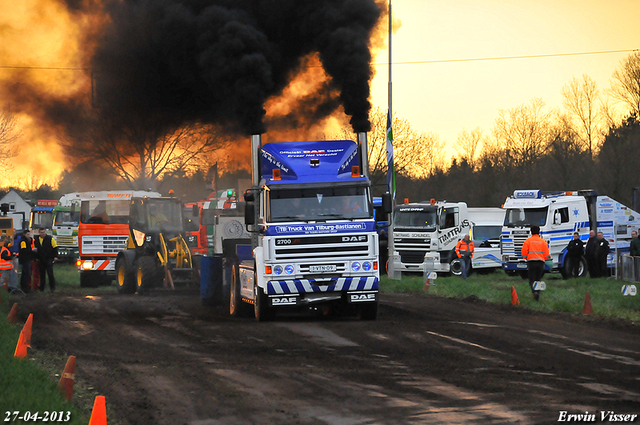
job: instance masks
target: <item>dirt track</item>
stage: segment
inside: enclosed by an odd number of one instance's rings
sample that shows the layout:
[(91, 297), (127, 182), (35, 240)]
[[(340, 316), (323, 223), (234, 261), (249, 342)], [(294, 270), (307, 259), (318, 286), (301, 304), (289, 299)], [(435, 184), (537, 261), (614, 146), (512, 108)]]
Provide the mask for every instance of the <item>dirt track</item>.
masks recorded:
[(159, 291), (143, 297), (110, 295), (91, 298), (62, 296), (28, 298), (23, 307), (35, 316), (32, 346), (60, 350), (77, 356), (77, 377), (91, 383), (108, 400), (121, 424), (307, 424), (556, 423), (561, 410), (578, 413), (612, 410), (618, 413), (640, 413), (640, 328), (595, 320), (528, 313), (517, 307), (488, 305), (480, 302), (383, 294), (378, 321), (364, 323), (351, 318), (327, 318), (311, 316), (279, 316), (275, 322), (258, 323), (251, 319), (230, 319), (222, 308), (201, 307), (197, 292), (170, 293)]

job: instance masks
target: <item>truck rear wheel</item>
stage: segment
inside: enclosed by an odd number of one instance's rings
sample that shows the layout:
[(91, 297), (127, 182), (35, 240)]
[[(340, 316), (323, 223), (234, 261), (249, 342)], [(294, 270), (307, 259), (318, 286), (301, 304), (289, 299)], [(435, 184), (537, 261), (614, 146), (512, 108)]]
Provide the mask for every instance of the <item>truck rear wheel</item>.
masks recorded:
[(136, 275), (136, 291), (138, 294), (142, 294), (150, 288), (154, 286), (160, 278), (160, 273), (159, 268), (154, 258), (149, 256), (143, 256), (138, 259), (137, 264), (138, 265)]
[(249, 311), (249, 306), (246, 305), (242, 300), (240, 292), (239, 271), (239, 268), (237, 263), (233, 263), (231, 267), (230, 297), (229, 298), (229, 308), (230, 316), (234, 317), (238, 317), (247, 316)]
[(117, 289), (119, 294), (131, 294), (135, 292), (136, 288), (136, 281), (135, 268), (131, 266), (127, 267), (127, 263), (125, 259), (121, 257), (117, 259), (116, 264), (116, 277)]

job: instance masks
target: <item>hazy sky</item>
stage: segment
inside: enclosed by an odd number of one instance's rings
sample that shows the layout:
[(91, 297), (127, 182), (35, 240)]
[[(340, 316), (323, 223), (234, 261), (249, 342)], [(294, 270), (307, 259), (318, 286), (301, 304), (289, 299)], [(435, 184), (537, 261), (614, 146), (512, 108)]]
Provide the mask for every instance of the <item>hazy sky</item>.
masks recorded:
[[(550, 108), (560, 108), (562, 104), (561, 90), (573, 77), (590, 76), (602, 91), (610, 86), (611, 75), (622, 60), (633, 52), (500, 60), (401, 64), (405, 62), (416, 62), (593, 52), (640, 49), (640, 0), (510, 0), (392, 0), (393, 19), (402, 23), (393, 36), (393, 116), (407, 119), (417, 131), (436, 133), (448, 146), (450, 155), (458, 133), (480, 127), (488, 136), (500, 109), (510, 109), (539, 96)], [(374, 106), (387, 107), (388, 75), (387, 68), (388, 50), (379, 51), (375, 60), (377, 73), (372, 86), (372, 99)]]

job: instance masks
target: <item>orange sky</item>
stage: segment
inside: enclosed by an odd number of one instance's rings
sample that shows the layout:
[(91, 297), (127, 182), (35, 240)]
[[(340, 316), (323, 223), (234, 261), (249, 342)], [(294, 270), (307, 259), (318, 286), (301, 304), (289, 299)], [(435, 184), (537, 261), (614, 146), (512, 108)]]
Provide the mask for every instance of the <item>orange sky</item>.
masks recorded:
[[(640, 0), (539, 0), (535, 1), (513, 0), (464, 0), (448, 1), (426, 0), (392, 0), (393, 18), (402, 22), (393, 37), (393, 102), (394, 116), (405, 118), (419, 131), (436, 133), (447, 145), (451, 156), (458, 133), (480, 127), (488, 136), (500, 109), (509, 109), (528, 102), (535, 97), (542, 98), (549, 108), (560, 108), (562, 104), (561, 89), (574, 78), (586, 74), (596, 81), (600, 90), (608, 88), (611, 75), (622, 59), (632, 52), (621, 53), (504, 60), (435, 63), (400, 64), (404, 62), (415, 62), (605, 51), (631, 49), (640, 49)], [(384, 49), (375, 58), (377, 73), (372, 85), (372, 103), (387, 108), (388, 51)]]
[[(461, 131), (480, 127), (488, 135), (500, 109), (508, 109), (528, 102), (535, 97), (542, 98), (551, 109), (562, 106), (561, 88), (573, 78), (586, 74), (596, 81), (601, 90), (608, 88), (611, 75), (622, 59), (631, 53), (619, 53), (504, 60), (404, 64), (416, 62), (640, 49), (640, 25), (636, 22), (640, 12), (640, 0), (539, 0), (534, 2), (519, 0), (458, 0), (453, 2), (430, 0), (394, 0), (393, 18), (402, 22), (393, 37), (393, 100), (394, 116), (408, 120), (419, 131), (436, 133), (447, 145), (450, 156), (457, 136)], [(88, 22), (79, 22), (56, 7), (56, 3), (43, 0), (0, 0), (0, 66), (15, 65), (77, 67), (77, 36)], [(14, 175), (0, 175), (0, 186), (16, 182), (15, 175), (32, 175), (30, 180), (54, 184), (63, 168), (63, 156), (57, 145), (57, 136), (34, 126), (32, 116), (18, 115), (23, 137)], [(86, 80), (82, 73), (46, 70), (25, 71), (38, 83), (52, 91), (70, 93), (86, 90)], [(387, 49), (381, 49), (375, 58), (376, 76), (372, 83), (371, 99), (374, 106), (387, 107)], [(4, 86), (12, 81), (17, 71), (0, 68), (0, 106), (7, 106), (2, 101)]]

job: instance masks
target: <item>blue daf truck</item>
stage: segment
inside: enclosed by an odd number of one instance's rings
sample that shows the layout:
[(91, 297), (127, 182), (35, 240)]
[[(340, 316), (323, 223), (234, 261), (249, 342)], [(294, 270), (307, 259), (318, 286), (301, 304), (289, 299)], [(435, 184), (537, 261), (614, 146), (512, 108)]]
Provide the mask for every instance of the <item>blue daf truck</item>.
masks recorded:
[[(377, 316), (380, 268), (378, 236), (374, 219), (370, 180), (367, 174), (366, 133), (359, 133), (357, 142), (348, 140), (270, 143), (262, 145), (260, 135), (252, 135), (252, 164), (253, 186), (245, 192), (245, 224), (251, 236), (249, 255), (237, 255), (238, 249), (231, 249), (233, 255), (230, 280), (229, 289), (229, 307), (232, 316), (248, 313), (252, 308), (256, 319), (260, 321), (272, 319), (276, 310), (307, 308), (316, 308), (322, 311), (348, 311), (357, 313), (363, 320), (375, 320)], [(384, 202), (388, 212), (391, 208), (391, 198), (385, 195)]]

